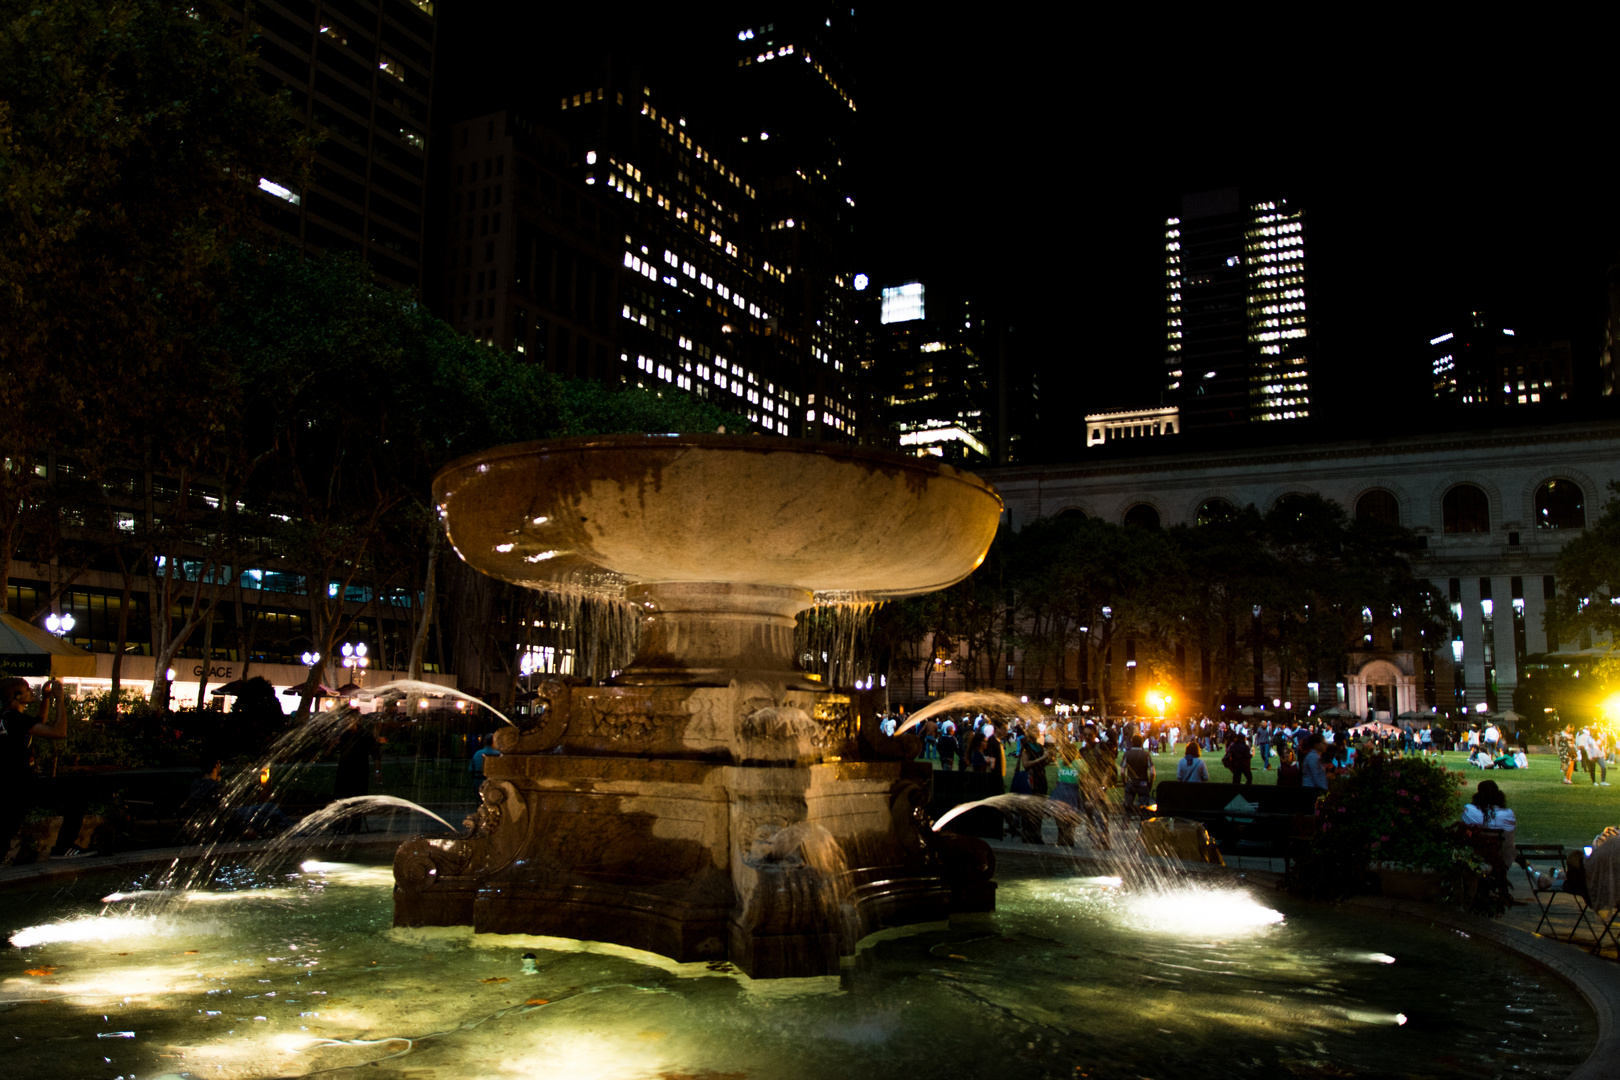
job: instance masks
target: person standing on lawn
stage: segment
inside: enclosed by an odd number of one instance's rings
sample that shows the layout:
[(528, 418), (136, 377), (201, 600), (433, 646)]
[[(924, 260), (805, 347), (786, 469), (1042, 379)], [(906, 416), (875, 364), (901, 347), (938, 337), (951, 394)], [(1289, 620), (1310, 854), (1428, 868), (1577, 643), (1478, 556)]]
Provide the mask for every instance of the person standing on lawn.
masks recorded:
[(1307, 743), (1307, 752), (1302, 764), (1302, 786), (1325, 792), (1328, 786), (1328, 779), (1325, 761), (1327, 751), (1326, 739), (1320, 734), (1315, 734)]
[(1240, 730), (1232, 736), (1227, 746), (1222, 762), (1231, 771), (1233, 783), (1247, 783), (1252, 786), (1254, 782), (1252, 771), (1252, 752), (1248, 743)]
[[(1604, 754), (1592, 732), (1591, 727), (1582, 729), (1576, 741), (1581, 757), (1582, 766), (1592, 780), (1593, 786), (1609, 786), (1606, 777), (1606, 766)], [(1602, 769), (1602, 776), (1600, 781), (1598, 770)]]
[(1554, 736), (1555, 747), (1559, 756), (1562, 784), (1571, 785), (1575, 762), (1575, 752), (1574, 741), (1571, 727), (1567, 725)]

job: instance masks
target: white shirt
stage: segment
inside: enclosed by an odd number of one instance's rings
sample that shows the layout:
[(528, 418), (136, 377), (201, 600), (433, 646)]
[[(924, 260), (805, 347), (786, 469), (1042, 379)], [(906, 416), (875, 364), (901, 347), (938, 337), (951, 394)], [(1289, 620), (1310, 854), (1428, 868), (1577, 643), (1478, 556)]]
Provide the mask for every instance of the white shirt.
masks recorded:
[(1508, 831), (1516, 829), (1515, 813), (1509, 808), (1498, 808), (1488, 823), (1481, 809), (1472, 803), (1468, 803), (1463, 808), (1460, 819), (1463, 824), (1476, 826), (1483, 825), (1493, 828)]
[(1494, 724), (1487, 727), (1484, 733), (1484, 740), (1488, 743), (1495, 743), (1500, 741), (1501, 735), (1500, 731)]

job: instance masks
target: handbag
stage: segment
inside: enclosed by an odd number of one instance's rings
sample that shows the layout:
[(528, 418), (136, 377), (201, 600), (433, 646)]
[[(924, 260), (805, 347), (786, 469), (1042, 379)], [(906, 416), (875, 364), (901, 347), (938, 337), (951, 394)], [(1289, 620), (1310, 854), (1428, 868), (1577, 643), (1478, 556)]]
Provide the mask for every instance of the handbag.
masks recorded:
[(1014, 772), (1010, 789), (1011, 793), (1024, 794), (1034, 794), (1028, 771), (1020, 769)]

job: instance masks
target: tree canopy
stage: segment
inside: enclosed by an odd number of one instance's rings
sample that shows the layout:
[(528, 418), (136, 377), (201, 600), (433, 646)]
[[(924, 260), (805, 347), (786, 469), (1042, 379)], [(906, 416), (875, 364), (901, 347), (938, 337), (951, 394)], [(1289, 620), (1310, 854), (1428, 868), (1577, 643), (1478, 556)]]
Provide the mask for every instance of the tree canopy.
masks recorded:
[[(1003, 684), (1006, 653), (1017, 650), (1025, 686), (1085, 688), (1097, 700), (1123, 700), (1126, 682), (1133, 679), (1138, 693), (1155, 686), (1182, 690), (1198, 683), (1216, 695), (1252, 696), (1258, 662), (1280, 673), (1285, 686), (1307, 677), (1336, 682), (1361, 638), (1366, 617), (1404, 626), (1415, 636), (1432, 629), (1444, 607), (1430, 586), (1413, 574), (1408, 560), (1418, 541), (1407, 530), (1351, 520), (1337, 504), (1315, 495), (1286, 498), (1264, 516), (1251, 506), (1200, 525), (1158, 530), (1067, 514), (1030, 522), (1017, 532), (1002, 530), (980, 570), (935, 598), (919, 598), (899, 613), (879, 614), (877, 642), (919, 629), (953, 657), (969, 687)], [(1193, 648), (1203, 653), (1209, 671), (1197, 674), (1183, 670), (1184, 658)], [(889, 648), (890, 668), (920, 659)]]
[(227, 279), (229, 247), (254, 221), (257, 179), (267, 174), (297, 181), (308, 161), (308, 148), (290, 120), (287, 101), (260, 90), (243, 31), (208, 7), (157, 0), (57, 0), (41, 3), (0, 3), (0, 413), (0, 579), (5, 578), (22, 529), (42, 505), (40, 465), (47, 450), (65, 444), (120, 451), (137, 442), (159, 456), (176, 444), (173, 434), (203, 430), (219, 385), (215, 356), (198, 345), (197, 333), (212, 321)]

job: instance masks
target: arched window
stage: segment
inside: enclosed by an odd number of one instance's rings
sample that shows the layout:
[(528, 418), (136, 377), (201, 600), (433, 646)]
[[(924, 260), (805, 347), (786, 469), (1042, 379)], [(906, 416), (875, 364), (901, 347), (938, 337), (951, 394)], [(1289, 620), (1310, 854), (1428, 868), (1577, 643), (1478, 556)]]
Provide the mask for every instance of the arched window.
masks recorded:
[(1123, 518), (1123, 523), (1127, 526), (1133, 526), (1149, 529), (1156, 529), (1160, 527), (1160, 517), (1158, 511), (1149, 504), (1137, 504), (1128, 509)]
[(1537, 527), (1550, 529), (1581, 528), (1585, 527), (1584, 494), (1580, 486), (1569, 480), (1554, 479), (1543, 483), (1535, 492), (1535, 511)]
[(1225, 499), (1216, 497), (1206, 500), (1199, 506), (1196, 515), (1196, 523), (1201, 526), (1229, 521), (1237, 516), (1237, 511), (1234, 505)]
[(1490, 531), (1489, 501), (1484, 491), (1472, 484), (1459, 484), (1448, 491), (1443, 498), (1443, 531), (1448, 534), (1459, 533), (1485, 533)]
[(1057, 519), (1068, 523), (1072, 523), (1086, 520), (1087, 516), (1083, 510), (1075, 507), (1069, 507), (1059, 512), (1056, 516)]
[(1400, 526), (1400, 509), (1398, 501), (1394, 495), (1387, 491), (1379, 489), (1373, 489), (1362, 494), (1357, 501), (1355, 511), (1356, 520), (1373, 522), (1384, 525), (1393, 526)]
[(1273, 513), (1278, 519), (1292, 523), (1300, 521), (1303, 517), (1309, 504), (1306, 496), (1299, 493), (1288, 493), (1281, 496), (1276, 502)]

